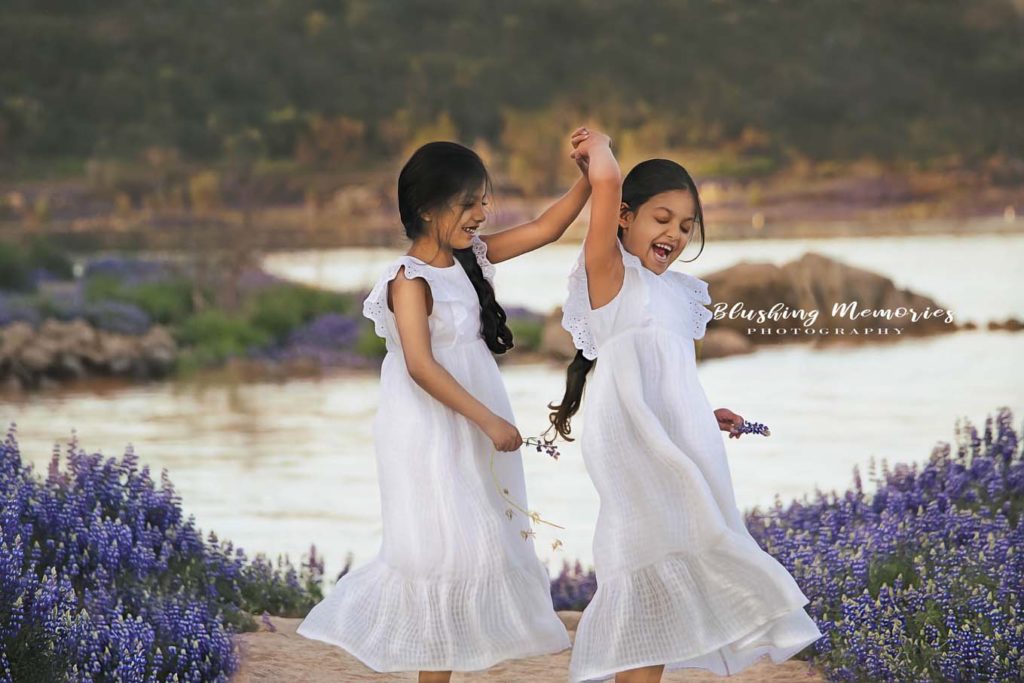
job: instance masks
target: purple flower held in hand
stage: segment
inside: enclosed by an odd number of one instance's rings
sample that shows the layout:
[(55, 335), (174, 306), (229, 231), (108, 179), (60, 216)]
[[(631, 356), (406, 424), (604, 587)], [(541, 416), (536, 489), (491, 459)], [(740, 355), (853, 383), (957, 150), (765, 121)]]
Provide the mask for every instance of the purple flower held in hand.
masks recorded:
[(558, 448), (554, 444), (546, 442), (540, 437), (528, 437), (523, 440), (523, 445), (534, 446), (537, 452), (544, 452), (553, 458), (557, 460), (560, 455)]
[(732, 433), (737, 434), (749, 433), (756, 434), (760, 434), (766, 436), (770, 436), (770, 431), (766, 424), (755, 422), (750, 422), (744, 421), (741, 426), (732, 430)]

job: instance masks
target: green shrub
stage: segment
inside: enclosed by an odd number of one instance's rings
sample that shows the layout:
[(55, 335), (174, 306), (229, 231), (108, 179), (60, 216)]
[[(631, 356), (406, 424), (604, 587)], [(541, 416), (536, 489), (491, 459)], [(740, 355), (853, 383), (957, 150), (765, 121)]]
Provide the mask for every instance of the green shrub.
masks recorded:
[(265, 331), (255, 327), (243, 318), (229, 315), (219, 311), (212, 310), (200, 313), (184, 321), (176, 331), (177, 341), (184, 346), (190, 346), (191, 359), (201, 365), (213, 365), (235, 356), (244, 356), (249, 348), (259, 348), (268, 345), (272, 341)]
[(252, 325), (268, 334), (271, 338), (279, 341), (284, 339), (291, 331), (319, 315), (331, 312), (349, 314), (353, 307), (353, 299), (351, 295), (336, 293), (298, 285), (281, 285), (262, 290), (251, 298), (247, 307), (247, 316)]
[(30, 242), (27, 252), (27, 258), (32, 267), (41, 268), (62, 279), (71, 279), (73, 275), (73, 264), (70, 258), (62, 251), (53, 246), (49, 241), (42, 237), (36, 236)]
[(0, 241), (0, 289), (26, 291), (31, 288), (30, 270), (24, 251), (16, 245)]
[(116, 277), (109, 275), (94, 275), (85, 280), (84, 292), (86, 300), (92, 302), (103, 300), (126, 300), (124, 292), (120, 282)]
[(512, 332), (515, 349), (525, 351), (536, 351), (540, 348), (544, 325), (544, 321), (524, 318), (514, 318), (507, 321), (507, 325)]
[(376, 335), (372, 321), (367, 320), (362, 321), (364, 322), (361, 330), (360, 335), (355, 345), (355, 351), (361, 355), (368, 357), (375, 358), (383, 357), (387, 353), (386, 343), (384, 339)]
[(167, 281), (146, 283), (121, 291), (126, 300), (138, 306), (153, 318), (156, 322), (166, 325), (177, 325), (183, 323), (193, 312), (192, 287), (191, 283), (184, 279), (176, 279)]

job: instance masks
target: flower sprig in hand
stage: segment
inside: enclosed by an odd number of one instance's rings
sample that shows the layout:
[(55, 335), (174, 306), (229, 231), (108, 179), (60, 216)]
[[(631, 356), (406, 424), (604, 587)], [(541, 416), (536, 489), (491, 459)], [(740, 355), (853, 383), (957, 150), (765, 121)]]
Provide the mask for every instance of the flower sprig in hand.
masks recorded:
[[(502, 486), (498, 480), (494, 468), (494, 459), (496, 451), (492, 449), (490, 459), (490, 468), (494, 482), (500, 494), (510, 506), (505, 511), (505, 515), (509, 521), (513, 521), (517, 511), (523, 514), (534, 524), (545, 524), (560, 529), (564, 529), (564, 527), (542, 518), (537, 510), (526, 510), (510, 498), (508, 489)], [(545, 441), (539, 437), (529, 437), (523, 440), (524, 445), (535, 447), (538, 452), (544, 452), (553, 458), (557, 460), (560, 454), (557, 447)], [(519, 532), (525, 541), (535, 536), (533, 529), (529, 527)], [(552, 543), (552, 550), (558, 550), (563, 544), (561, 540), (556, 538)]]
[(766, 425), (757, 422), (747, 423), (743, 417), (726, 408), (721, 408), (714, 411), (715, 416), (721, 431), (729, 432), (729, 438), (740, 438), (741, 435), (747, 433), (754, 433), (766, 436), (770, 436), (770, 431)]

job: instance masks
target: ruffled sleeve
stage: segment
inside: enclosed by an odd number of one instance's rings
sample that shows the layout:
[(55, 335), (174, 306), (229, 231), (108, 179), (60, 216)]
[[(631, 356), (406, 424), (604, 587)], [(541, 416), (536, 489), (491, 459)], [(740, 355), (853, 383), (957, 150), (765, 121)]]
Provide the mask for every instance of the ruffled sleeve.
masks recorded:
[(594, 360), (597, 355), (597, 346), (590, 323), (590, 304), (584, 256), (582, 248), (568, 279), (568, 295), (564, 304), (561, 326), (571, 334), (574, 345), (588, 360)]
[(486, 280), (493, 286), (494, 282), (495, 266), (487, 259), (487, 243), (481, 239), (479, 235), (473, 234), (471, 247)]
[(713, 313), (704, 306), (712, 303), (707, 282), (695, 276), (679, 271), (667, 271), (665, 275), (671, 277), (671, 282), (674, 288), (680, 292), (685, 302), (686, 310), (685, 323), (686, 329), (683, 331), (694, 339), (702, 339), (705, 333), (707, 322), (713, 317)]
[(388, 265), (384, 273), (378, 280), (366, 298), (363, 303), (363, 315), (373, 321), (375, 333), (382, 338), (387, 338), (387, 318), (391, 312), (387, 304), (388, 283), (395, 278), (401, 267), (405, 266), (405, 276), (408, 280), (419, 276), (424, 279), (431, 285), (432, 296), (436, 302), (438, 298), (438, 283), (429, 268), (407, 256), (402, 256)]

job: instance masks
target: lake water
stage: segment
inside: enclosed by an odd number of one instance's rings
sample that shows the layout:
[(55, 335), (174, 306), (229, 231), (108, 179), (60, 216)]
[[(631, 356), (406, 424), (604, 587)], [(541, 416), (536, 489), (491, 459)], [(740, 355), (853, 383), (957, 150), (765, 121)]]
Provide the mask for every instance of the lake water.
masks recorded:
[[(188, 513), (195, 514), (198, 524), (252, 553), (288, 553), (294, 562), (315, 543), (326, 557), (328, 574), (337, 573), (350, 550), (356, 566), (372, 557), (380, 541), (379, 501), (370, 424), (378, 403), (376, 374), (345, 373), (323, 378), (224, 385), (167, 383), (105, 391), (54, 391), (0, 404), (0, 417), (16, 422), (24, 458), (44, 470), (55, 441), (65, 442), (75, 428), (85, 449), (119, 456), (128, 442), (156, 472), (166, 466)], [(819, 488), (844, 490), (850, 483), (854, 464), (865, 470), (870, 457), (891, 462), (925, 461), (937, 442), (952, 440), (955, 420), (964, 416), (978, 425), (999, 406), (1010, 405), (1019, 426), (1024, 418), (1024, 335), (982, 329), (896, 343), (814, 350), (799, 344), (765, 349), (749, 355), (707, 361), (700, 365), (701, 380), (713, 407), (728, 407), (752, 421), (768, 423), (773, 436), (725, 440), (739, 506), (770, 505), (776, 493), (786, 502)], [(780, 241), (708, 244), (698, 264), (683, 264), (697, 276), (745, 259), (782, 263), (811, 249), (880, 272), (954, 310), (959, 321), (1024, 318), (1023, 236), (942, 237)], [(597, 501), (575, 444), (566, 444), (558, 461), (524, 450), (531, 508), (567, 529), (556, 533), (564, 548), (551, 551), (552, 529), (539, 524), (537, 550), (554, 573), (565, 558), (588, 562)], [(556, 244), (529, 257), (497, 266), (500, 301), (544, 311), (561, 302), (565, 275), (579, 247)], [(368, 287), (397, 250), (351, 250), (336, 252), (274, 255), (267, 263), (275, 272), (317, 284), (349, 288)], [(564, 366), (553, 363), (502, 366), (521, 433), (535, 436), (546, 426), (546, 403), (561, 396)]]
[[(944, 235), (932, 237), (892, 237), (708, 242), (699, 257), (691, 263), (675, 262), (673, 268), (701, 277), (743, 261), (783, 264), (811, 251), (890, 277), (897, 287), (912, 289), (931, 297), (956, 313), (959, 322), (1001, 319), (1011, 315), (1024, 318), (1024, 270), (1021, 265), (1024, 254), (1024, 233), (1016, 235)], [(500, 302), (546, 312), (561, 305), (566, 293), (566, 277), (579, 252), (579, 244), (557, 243), (522, 257), (497, 265), (496, 286)], [(335, 251), (278, 253), (268, 257), (264, 263), (268, 270), (282, 276), (318, 286), (348, 290), (371, 287), (385, 266), (402, 251), (376, 248)], [(682, 258), (693, 259), (697, 247), (688, 247)]]

